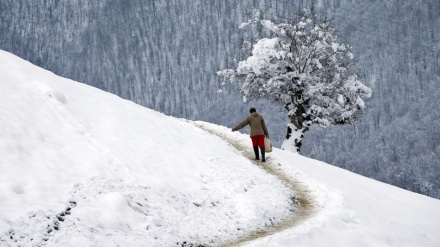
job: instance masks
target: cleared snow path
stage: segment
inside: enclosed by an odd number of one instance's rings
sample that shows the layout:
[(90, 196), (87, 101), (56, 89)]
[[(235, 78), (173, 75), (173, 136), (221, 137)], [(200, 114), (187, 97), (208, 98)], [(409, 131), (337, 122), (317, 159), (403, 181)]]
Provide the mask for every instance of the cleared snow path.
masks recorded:
[(228, 241), (221, 245), (225, 247), (230, 246), (241, 246), (254, 240), (274, 234), (296, 226), (315, 215), (319, 207), (317, 207), (315, 201), (309, 193), (310, 189), (308, 189), (307, 185), (285, 172), (282, 168), (282, 164), (275, 162), (271, 162), (269, 157), (268, 162), (261, 162), (254, 160), (254, 154), (249, 146), (244, 144), (241, 140), (234, 139), (231, 135), (228, 135), (216, 130), (215, 128), (210, 128), (209, 124), (201, 122), (195, 122), (196, 126), (214, 135), (218, 136), (230, 144), (250, 159), (252, 163), (281, 180), (287, 187), (293, 191), (296, 197), (291, 199), (299, 206), (297, 210), (292, 212), (290, 216), (286, 218), (280, 223), (276, 225), (270, 226), (263, 230), (253, 232), (247, 236), (242, 237), (238, 239), (233, 239)]

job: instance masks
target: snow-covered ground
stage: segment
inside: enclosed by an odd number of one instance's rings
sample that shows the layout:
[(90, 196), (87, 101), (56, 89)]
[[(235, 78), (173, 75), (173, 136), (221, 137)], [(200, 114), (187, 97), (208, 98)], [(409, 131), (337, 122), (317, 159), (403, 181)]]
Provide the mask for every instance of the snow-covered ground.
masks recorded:
[[(169, 117), (97, 89), (55, 75), (4, 51), (0, 53), (0, 246), (206, 246), (236, 243), (257, 246), (440, 246), (440, 201), (384, 184), (317, 161), (277, 149), (271, 154), (267, 166), (300, 185), (303, 191), (292, 191), (292, 187), (267, 171), (263, 166), (248, 159), (248, 154), (236, 149), (236, 144), (249, 145), (249, 136), (238, 133), (232, 133), (229, 128), (201, 122), (195, 122)], [(290, 227), (261, 238), (246, 238), (257, 232), (282, 224), (291, 217), (301, 219)], [(305, 205), (298, 199), (305, 193), (313, 205)], [(307, 215), (300, 215), (305, 206), (312, 208)], [(241, 238), (250, 240), (242, 243)]]

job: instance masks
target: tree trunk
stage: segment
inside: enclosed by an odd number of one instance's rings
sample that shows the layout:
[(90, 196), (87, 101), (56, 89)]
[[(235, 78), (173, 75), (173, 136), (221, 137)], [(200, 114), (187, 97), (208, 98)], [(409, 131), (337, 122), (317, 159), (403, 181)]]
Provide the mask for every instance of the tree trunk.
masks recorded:
[(303, 126), (303, 124), (302, 117), (289, 116), (289, 117), (291, 121), (292, 122), (287, 125), (287, 131), (286, 138), (283, 142), (281, 149), (293, 152), (294, 153), (300, 153), (300, 151), (302, 144), (302, 138), (304, 137), (304, 133), (308, 131), (310, 129), (306, 126)]

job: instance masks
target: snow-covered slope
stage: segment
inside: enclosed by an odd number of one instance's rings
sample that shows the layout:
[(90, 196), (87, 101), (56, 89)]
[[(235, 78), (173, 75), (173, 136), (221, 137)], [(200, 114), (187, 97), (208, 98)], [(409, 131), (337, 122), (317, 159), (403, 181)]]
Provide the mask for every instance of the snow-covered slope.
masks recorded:
[[(89, 86), (59, 77), (5, 52), (0, 51), (0, 236), (0, 246), (168, 246), (217, 245), (241, 238), (279, 223), (305, 206), (291, 199), (299, 196), (282, 182), (253, 163), (225, 140), (249, 145), (249, 136), (231, 132), (228, 128), (201, 122), (195, 122), (169, 117)], [(278, 172), (303, 185), (312, 203), (313, 212), (292, 228), (245, 243), (251, 246), (324, 246), (330, 243), (334, 246), (440, 246), (440, 201), (396, 188), (308, 158), (275, 149), (268, 159)], [(197, 127), (202, 126), (223, 137), (223, 139)]]
[[(0, 51), (0, 156), (0, 244), (44, 243), (44, 238), (52, 246), (85, 246), (115, 243), (139, 246), (169, 246), (178, 243), (204, 243), (243, 234), (280, 220), (294, 209), (290, 193), (281, 182), (256, 168), (237, 151), (224, 142), (182, 119), (171, 118), (95, 88), (59, 77), (5, 52)], [(60, 223), (56, 215), (70, 213)]]

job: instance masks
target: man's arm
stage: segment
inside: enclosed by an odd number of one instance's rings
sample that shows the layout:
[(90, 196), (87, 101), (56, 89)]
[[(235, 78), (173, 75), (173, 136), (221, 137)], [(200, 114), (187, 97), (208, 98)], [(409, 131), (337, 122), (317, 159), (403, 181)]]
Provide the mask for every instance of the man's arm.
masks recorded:
[(232, 131), (236, 131), (244, 127), (249, 124), (249, 117), (247, 118), (243, 121), (233, 128), (232, 127)]

